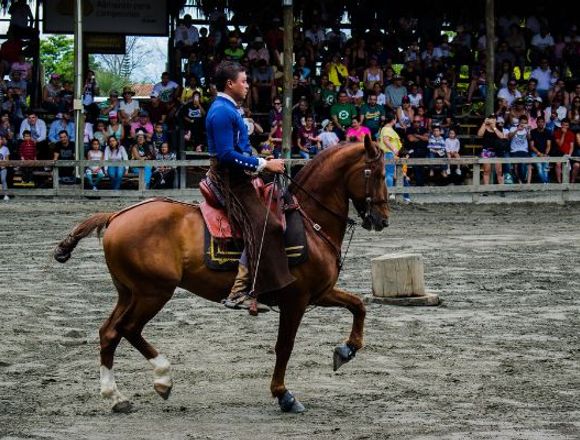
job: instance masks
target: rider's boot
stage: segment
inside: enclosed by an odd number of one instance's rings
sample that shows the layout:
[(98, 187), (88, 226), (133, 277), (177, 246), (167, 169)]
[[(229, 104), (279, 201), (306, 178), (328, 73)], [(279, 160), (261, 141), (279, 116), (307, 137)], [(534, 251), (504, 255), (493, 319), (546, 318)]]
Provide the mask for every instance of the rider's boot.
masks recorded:
[[(249, 294), (251, 278), (248, 268), (244, 265), (240, 263), (238, 268), (238, 272), (228, 298), (223, 300), (222, 302), (227, 308), (234, 309), (246, 309), (251, 310), (255, 299)], [(269, 311), (269, 307), (256, 301), (256, 307), (258, 313)]]

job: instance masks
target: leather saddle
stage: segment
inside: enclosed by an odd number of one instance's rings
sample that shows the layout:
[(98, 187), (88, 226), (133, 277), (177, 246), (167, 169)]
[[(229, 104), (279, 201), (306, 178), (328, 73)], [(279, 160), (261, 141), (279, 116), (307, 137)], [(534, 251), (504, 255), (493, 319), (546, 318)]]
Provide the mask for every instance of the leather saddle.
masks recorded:
[[(200, 182), (199, 187), (204, 200), (200, 204), (200, 208), (207, 227), (211, 236), (220, 239), (241, 238), (240, 231), (235, 230), (230, 223), (226, 212), (222, 198), (213, 185), (206, 177)], [(267, 207), (271, 196), (272, 200), (270, 208), (270, 214), (276, 217), (282, 224), (285, 231), (286, 229), (286, 218), (283, 211), (284, 204), (282, 191), (271, 183), (265, 184), (261, 178), (257, 177), (252, 179), (252, 183), (258, 196), (264, 203)]]
[[(222, 196), (206, 178), (200, 182), (200, 189), (204, 199), (199, 206), (206, 225), (204, 245), (204, 262), (209, 269), (220, 271), (231, 271), (236, 270), (243, 250), (243, 243), (240, 231), (231, 226), (224, 206)], [(265, 184), (259, 177), (252, 181), (257, 194), (262, 199), (267, 207), (271, 196), (272, 200), (270, 209), (271, 215), (276, 216), (284, 228), (285, 247), (289, 266), (296, 266), (308, 260), (307, 243), (302, 216), (297, 208), (297, 201), (293, 195), (283, 192), (272, 184)]]

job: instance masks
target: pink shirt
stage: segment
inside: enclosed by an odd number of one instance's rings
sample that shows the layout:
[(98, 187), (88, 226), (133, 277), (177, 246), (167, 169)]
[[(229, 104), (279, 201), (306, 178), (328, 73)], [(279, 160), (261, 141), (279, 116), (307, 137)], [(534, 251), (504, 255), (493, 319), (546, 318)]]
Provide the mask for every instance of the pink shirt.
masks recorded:
[(347, 130), (346, 135), (348, 141), (351, 137), (355, 137), (358, 141), (362, 142), (364, 139), (364, 137), (367, 133), (367, 135), (371, 136), (371, 133), (368, 127), (360, 125), (358, 129), (350, 128)]

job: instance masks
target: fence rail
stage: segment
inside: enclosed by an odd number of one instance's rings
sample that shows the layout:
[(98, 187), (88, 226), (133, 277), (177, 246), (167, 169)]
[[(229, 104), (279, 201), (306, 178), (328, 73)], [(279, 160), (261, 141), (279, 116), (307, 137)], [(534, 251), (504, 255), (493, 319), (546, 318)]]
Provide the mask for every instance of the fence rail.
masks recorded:
[[(580, 157), (540, 157), (518, 158), (491, 158), (465, 157), (458, 159), (439, 158), (435, 159), (391, 159), (386, 162), (396, 165), (396, 186), (388, 189), (392, 193), (398, 195), (405, 193), (414, 194), (450, 194), (465, 193), (472, 194), (473, 201), (477, 201), (480, 193), (497, 192), (560, 192), (563, 201), (567, 201), (571, 191), (580, 191), (580, 184), (570, 182), (570, 175), (573, 161), (580, 162)], [(189, 167), (209, 167), (209, 160), (205, 158), (167, 161), (158, 160), (144, 161), (139, 160), (115, 161), (71, 160), (0, 161), (0, 167), (15, 168), (19, 167), (40, 168), (50, 173), (52, 180), (52, 188), (10, 188), (7, 193), (22, 196), (65, 196), (70, 197), (95, 196), (94, 192), (84, 188), (84, 170), (88, 167), (126, 167), (140, 169), (138, 189), (114, 191), (110, 190), (99, 190), (98, 196), (106, 196), (140, 198), (160, 195), (178, 197), (196, 197), (200, 194), (197, 189), (186, 186), (185, 170)], [(484, 164), (526, 164), (553, 163), (562, 165), (562, 183), (504, 184), (481, 185), (481, 171)], [(419, 166), (458, 165), (472, 169), (472, 179), (468, 179), (464, 184), (439, 186), (403, 186), (402, 171), (403, 164), (410, 167)], [(176, 169), (176, 186), (172, 189), (146, 189), (144, 175), (141, 170), (146, 167), (172, 167)], [(81, 185), (60, 185), (59, 169), (77, 167)], [(304, 166), (309, 160), (299, 159), (292, 159), (292, 167)]]

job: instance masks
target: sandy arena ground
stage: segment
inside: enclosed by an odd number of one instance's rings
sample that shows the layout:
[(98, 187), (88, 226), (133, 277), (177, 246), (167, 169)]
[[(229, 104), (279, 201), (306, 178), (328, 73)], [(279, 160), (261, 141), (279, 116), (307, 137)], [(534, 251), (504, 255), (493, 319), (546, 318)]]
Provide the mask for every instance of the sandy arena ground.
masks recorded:
[(116, 371), (119, 388), (134, 402), (136, 411), (128, 415), (111, 414), (109, 404), (99, 397), (98, 329), (116, 301), (98, 240), (92, 237), (83, 241), (65, 266), (50, 259), (53, 246), (77, 222), (94, 212), (121, 208), (121, 202), (37, 201), (20, 199), (0, 206), (0, 307), (0, 438), (8, 439), (368, 439), (580, 439), (580, 339), (578, 319), (580, 308), (580, 204), (452, 205), (417, 205), (393, 207), (390, 228), (381, 234), (358, 230), (339, 285), (367, 298), (370, 294), (370, 258), (403, 250), (423, 254), (428, 288), (441, 296), (445, 305), (435, 308), (403, 308), (372, 304), (367, 307), (366, 348), (336, 374), (332, 372), (331, 350), (348, 335), (352, 316), (347, 310), (317, 308), (307, 314), (300, 329), (286, 382), (309, 411), (301, 415), (282, 414), (269, 394), (278, 316), (273, 312), (257, 318), (225, 309), (181, 291), (146, 328), (145, 335), (173, 363), (175, 387), (167, 403), (153, 392), (151, 366), (124, 340), (117, 351)]

